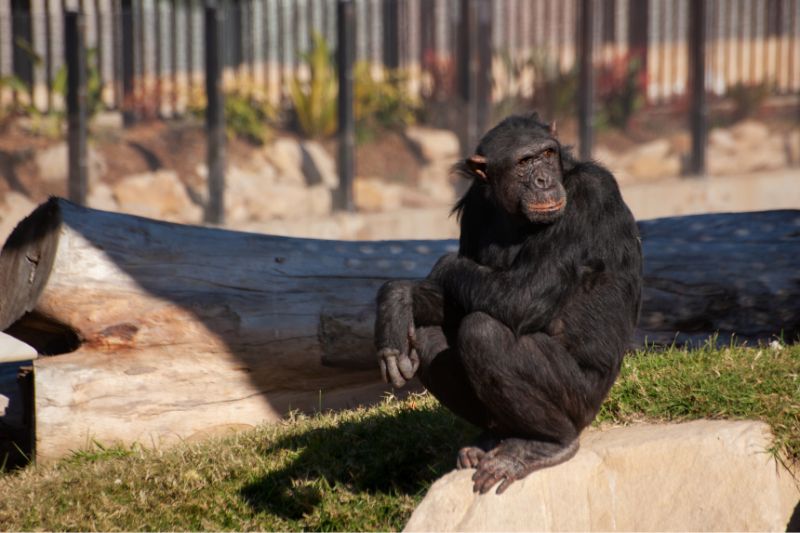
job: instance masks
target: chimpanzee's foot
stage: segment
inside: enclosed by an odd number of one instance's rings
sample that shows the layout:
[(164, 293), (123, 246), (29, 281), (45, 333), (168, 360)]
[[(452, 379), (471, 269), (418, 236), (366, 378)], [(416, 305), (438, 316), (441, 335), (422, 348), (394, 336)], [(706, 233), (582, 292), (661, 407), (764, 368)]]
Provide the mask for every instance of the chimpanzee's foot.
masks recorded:
[(457, 469), (477, 468), (481, 460), (485, 454), (496, 447), (501, 442), (501, 440), (487, 432), (481, 434), (476, 440), (475, 445), (464, 447), (459, 450), (457, 460)]
[(578, 450), (579, 442), (577, 438), (565, 446), (557, 443), (511, 438), (502, 441), (498, 446), (482, 455), (479, 460), (476, 473), (472, 477), (474, 484), (473, 488), (474, 492), (485, 493), (498, 482), (502, 481), (497, 490), (496, 494), (501, 494), (516, 480), (522, 479), (533, 471), (559, 464), (573, 457)]

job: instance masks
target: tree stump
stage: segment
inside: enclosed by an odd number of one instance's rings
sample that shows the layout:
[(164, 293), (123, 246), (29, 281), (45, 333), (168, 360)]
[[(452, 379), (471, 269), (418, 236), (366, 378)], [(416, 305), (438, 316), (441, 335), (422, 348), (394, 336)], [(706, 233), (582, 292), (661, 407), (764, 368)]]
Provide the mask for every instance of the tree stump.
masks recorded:
[[(36, 456), (41, 460), (55, 458), (95, 441), (157, 445), (278, 419), (291, 410), (337, 409), (378, 400), (391, 389), (380, 382), (372, 340), (375, 294), (387, 279), (424, 277), (441, 254), (458, 249), (455, 241), (346, 242), (279, 237), (173, 224), (81, 207), (54, 197), (19, 224), (0, 254), (0, 329), (34, 346), (43, 356), (34, 362)], [(782, 333), (791, 340), (800, 332), (800, 269), (800, 210), (659, 219), (640, 223), (645, 254), (645, 288), (642, 316), (636, 342), (679, 343), (704, 339), (717, 331), (724, 342), (731, 336), (752, 342)]]

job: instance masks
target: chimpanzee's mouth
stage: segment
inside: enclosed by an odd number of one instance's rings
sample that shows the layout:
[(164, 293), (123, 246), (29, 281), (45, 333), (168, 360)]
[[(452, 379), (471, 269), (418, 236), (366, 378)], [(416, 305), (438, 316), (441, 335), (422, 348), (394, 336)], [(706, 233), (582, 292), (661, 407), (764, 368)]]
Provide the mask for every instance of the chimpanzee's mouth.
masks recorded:
[(543, 213), (548, 213), (558, 211), (564, 208), (566, 202), (566, 198), (562, 198), (556, 201), (541, 203), (529, 203), (528, 207), (531, 211)]

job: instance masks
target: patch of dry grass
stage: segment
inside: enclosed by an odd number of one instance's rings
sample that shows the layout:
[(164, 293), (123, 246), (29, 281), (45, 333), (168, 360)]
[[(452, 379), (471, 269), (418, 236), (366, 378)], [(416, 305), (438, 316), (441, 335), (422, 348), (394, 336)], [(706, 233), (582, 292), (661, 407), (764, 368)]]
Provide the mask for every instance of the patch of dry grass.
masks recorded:
[[(0, 530), (329, 530), (400, 530), (430, 484), (453, 467), (456, 450), (477, 432), (451, 415), (428, 395), (415, 395), (404, 400), (388, 399), (376, 407), (309, 417), (297, 415), (280, 424), (262, 427), (225, 438), (159, 450), (110, 448), (83, 451), (53, 466), (32, 466), (0, 477)], [(800, 346), (719, 349), (708, 346), (695, 350), (642, 351), (626, 358), (621, 375), (598, 419), (598, 423), (629, 423), (641, 420), (677, 421), (700, 418), (754, 418), (769, 422), (776, 436), (776, 448), (796, 460), (800, 457)]]

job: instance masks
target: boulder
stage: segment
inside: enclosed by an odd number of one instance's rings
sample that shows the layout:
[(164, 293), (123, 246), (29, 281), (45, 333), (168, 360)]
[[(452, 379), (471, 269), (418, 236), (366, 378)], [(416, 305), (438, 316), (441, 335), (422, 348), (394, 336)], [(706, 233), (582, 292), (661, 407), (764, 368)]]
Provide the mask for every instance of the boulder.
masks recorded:
[(412, 142), (419, 151), (423, 158), (430, 162), (443, 160), (452, 165), (460, 156), (460, 144), (457, 135), (451, 131), (447, 130), (430, 128), (418, 126), (411, 126), (405, 130), (406, 137)]
[(454, 161), (450, 162), (441, 160), (425, 165), (420, 171), (418, 186), (419, 190), (430, 197), (432, 201), (442, 204), (450, 204), (454, 203), (456, 196), (455, 183), (462, 178), (453, 174), (451, 170)]
[(750, 172), (781, 169), (790, 161), (790, 155), (787, 150), (785, 138), (779, 134), (770, 134), (763, 124), (751, 121), (745, 121), (727, 130), (719, 128), (712, 130), (709, 137), (709, 145), (707, 155), (707, 170), (710, 175), (732, 175)]
[(87, 205), (93, 208), (108, 211), (117, 211), (119, 207), (114, 197), (114, 194), (111, 187), (106, 183), (97, 181), (99, 182), (91, 183), (87, 197)]
[(286, 137), (280, 137), (263, 149), (263, 152), (267, 159), (272, 162), (275, 167), (278, 180), (298, 184), (305, 184), (306, 180), (303, 174), (303, 151), (300, 142), (292, 138)]
[(627, 173), (641, 179), (655, 179), (680, 175), (681, 171), (680, 155), (671, 151), (671, 142), (667, 139), (659, 139), (637, 146), (625, 155), (620, 163)]
[(191, 201), (185, 186), (174, 171), (167, 169), (128, 176), (122, 179), (112, 187), (113, 195), (121, 212), (176, 222), (197, 223), (202, 220), (202, 208)]
[[(226, 220), (233, 222), (255, 220), (264, 220), (267, 215), (266, 205), (273, 201), (273, 195), (270, 191), (274, 184), (276, 170), (269, 163), (265, 163), (259, 171), (248, 170), (231, 163), (227, 169), (225, 179), (225, 201)], [(206, 179), (204, 179), (202, 186), (198, 191), (203, 203), (207, 203), (208, 193)]]
[[(68, 164), (68, 144), (64, 141), (37, 152), (35, 157), (35, 161), (38, 173), (41, 179), (47, 182), (65, 182), (68, 178), (69, 165)], [(96, 181), (107, 172), (108, 168), (104, 156), (90, 146), (87, 148), (88, 166), (88, 176), (90, 183)]]
[(788, 159), (783, 138), (778, 133), (764, 138), (759, 144), (751, 146), (742, 145), (741, 150), (741, 154), (745, 157), (741, 157), (742, 165), (746, 167), (748, 171), (755, 171), (776, 170), (787, 166)]
[(355, 206), (359, 211), (374, 212), (399, 209), (403, 204), (404, 194), (404, 187), (396, 183), (387, 182), (378, 178), (364, 177), (359, 177), (354, 181), (353, 190), (353, 198)]
[(305, 141), (301, 143), (302, 155), (302, 173), (305, 177), (306, 182), (313, 185), (321, 183), (330, 189), (337, 189), (339, 184), (339, 179), (335, 160), (328, 153), (321, 144), (315, 141)]
[(273, 219), (289, 219), (330, 214), (332, 204), (331, 191), (322, 184), (309, 186), (278, 182), (262, 190), (250, 208), (251, 220), (262, 221)]
[(671, 148), (671, 152), (677, 154), (686, 154), (690, 153), (692, 141), (691, 134), (686, 131), (673, 133), (669, 138)]
[(709, 148), (734, 153), (738, 147), (737, 142), (730, 130), (722, 128), (713, 128), (709, 134)]
[(764, 124), (754, 120), (746, 120), (736, 124), (730, 128), (730, 132), (740, 145), (753, 146), (757, 146), (761, 143), (766, 140), (769, 135), (769, 128)]
[(642, 425), (588, 431), (581, 437), (581, 449), (573, 459), (555, 467), (538, 471), (515, 483), (501, 497), (492, 492), (482, 495), (472, 493), (471, 470), (454, 471), (435, 482), (406, 525), (405, 531), (710, 531), (786, 531), (800, 500), (800, 491), (791, 474), (768, 451), (773, 444), (767, 424), (751, 421), (696, 421), (672, 425)]

